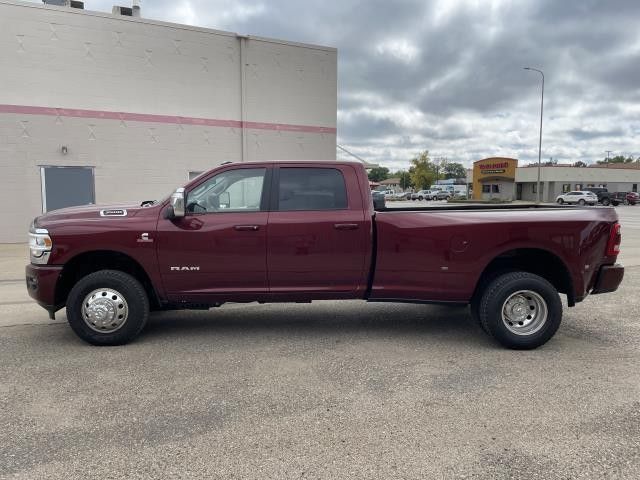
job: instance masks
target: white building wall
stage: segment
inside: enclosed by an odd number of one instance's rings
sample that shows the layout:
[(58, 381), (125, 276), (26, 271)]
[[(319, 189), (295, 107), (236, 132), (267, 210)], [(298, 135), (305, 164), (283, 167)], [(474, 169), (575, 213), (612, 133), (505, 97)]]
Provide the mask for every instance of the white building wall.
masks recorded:
[[(540, 180), (543, 186), (541, 200), (552, 202), (561, 194), (564, 184), (570, 184), (570, 190), (575, 190), (577, 185), (583, 185), (581, 187), (605, 185), (610, 192), (623, 191), (630, 191), (640, 186), (640, 169), (601, 168), (591, 167), (578, 168), (574, 167), (559, 167), (542, 167)], [(531, 201), (536, 199), (534, 188), (537, 181), (537, 167), (521, 167), (516, 169), (515, 181), (522, 184), (522, 200)]]
[[(94, 166), (96, 202), (103, 203), (159, 198), (186, 181), (189, 171), (205, 171), (225, 161), (276, 159), (335, 159), (337, 94), (337, 53), (335, 49), (252, 37), (240, 37), (232, 33), (99, 13), (4, 0), (0, 0), (0, 187), (1, 242), (25, 242), (28, 223), (42, 211), (39, 165)], [(65, 156), (61, 151), (63, 144), (69, 150)]]

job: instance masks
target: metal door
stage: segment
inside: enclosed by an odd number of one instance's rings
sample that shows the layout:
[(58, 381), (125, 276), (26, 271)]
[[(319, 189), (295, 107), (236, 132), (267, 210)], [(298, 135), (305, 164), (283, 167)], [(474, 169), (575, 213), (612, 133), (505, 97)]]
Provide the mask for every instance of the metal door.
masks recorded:
[(43, 212), (74, 206), (91, 204), (95, 203), (95, 195), (93, 167), (73, 167), (41, 166), (41, 173), (42, 199), (42, 208)]

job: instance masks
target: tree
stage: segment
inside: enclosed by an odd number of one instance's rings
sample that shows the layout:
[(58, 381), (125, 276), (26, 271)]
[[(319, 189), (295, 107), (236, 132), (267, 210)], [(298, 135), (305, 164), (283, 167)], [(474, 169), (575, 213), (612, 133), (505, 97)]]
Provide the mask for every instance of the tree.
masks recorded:
[(573, 164), (573, 167), (587, 167), (587, 164), (583, 161), (578, 161)]
[(466, 178), (466, 170), (464, 166), (459, 163), (452, 162), (450, 163), (446, 163), (443, 168), (444, 174), (445, 179), (462, 179)]
[(634, 161), (633, 156), (625, 157), (622, 155), (617, 155), (617, 156), (610, 158), (609, 159), (605, 158), (602, 160), (597, 161), (598, 164), (617, 163), (630, 163)]
[(389, 169), (385, 167), (375, 167), (370, 170), (368, 174), (369, 180), (375, 182), (379, 182), (387, 179), (389, 174)]
[(412, 165), (409, 170), (412, 185), (417, 189), (426, 189), (432, 184), (433, 184), (436, 177), (435, 166), (430, 160), (428, 151), (426, 150), (410, 161)]
[(409, 188), (411, 185), (411, 180), (409, 172), (408, 172), (404, 170), (401, 170), (394, 173), (390, 174), (390, 178), (399, 178), (400, 180), (400, 188), (405, 189)]

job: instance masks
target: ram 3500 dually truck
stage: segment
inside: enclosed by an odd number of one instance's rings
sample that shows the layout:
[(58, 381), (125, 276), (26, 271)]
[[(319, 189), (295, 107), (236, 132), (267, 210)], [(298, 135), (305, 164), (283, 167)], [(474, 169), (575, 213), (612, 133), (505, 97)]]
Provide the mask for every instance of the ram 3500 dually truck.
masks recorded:
[(616, 263), (621, 237), (615, 209), (524, 205), (487, 206), (479, 205), (374, 209), (365, 168), (357, 162), (275, 162), (227, 163), (200, 176), (162, 200), (133, 205), (75, 207), (53, 211), (35, 219), (30, 230), (30, 264), (25, 268), (28, 293), (51, 314), (64, 307), (71, 327), (83, 340), (96, 345), (124, 344), (140, 334), (152, 310), (181, 309), (207, 309), (228, 302), (307, 302), (319, 299), (359, 299), (375, 302), (399, 302), (468, 304), (480, 327), (507, 348), (531, 349), (548, 342), (560, 325), (563, 307), (558, 293), (565, 294), (570, 307), (590, 294), (616, 291), (625, 269)]

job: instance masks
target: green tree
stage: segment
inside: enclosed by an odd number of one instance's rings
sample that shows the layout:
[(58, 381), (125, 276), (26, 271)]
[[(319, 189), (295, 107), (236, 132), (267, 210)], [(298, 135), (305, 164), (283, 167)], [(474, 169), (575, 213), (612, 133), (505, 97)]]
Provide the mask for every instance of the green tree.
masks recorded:
[(409, 170), (412, 185), (417, 189), (425, 189), (435, 182), (436, 172), (435, 166), (431, 161), (429, 157), (429, 152), (426, 150), (410, 161), (412, 165)]
[(634, 161), (633, 156), (625, 157), (622, 155), (617, 155), (617, 156), (610, 158), (609, 159), (605, 158), (602, 160), (597, 161), (598, 164), (617, 163), (630, 163)]
[(466, 169), (462, 164), (454, 162), (446, 163), (443, 168), (444, 176), (445, 179), (462, 179), (466, 178)]
[(407, 189), (412, 186), (409, 172), (405, 170), (401, 170), (390, 174), (390, 178), (399, 178), (400, 180), (400, 187), (403, 189)]
[(375, 167), (370, 170), (368, 174), (369, 180), (375, 182), (379, 182), (388, 178), (389, 174), (389, 169), (385, 167)]
[(583, 161), (577, 161), (572, 165), (575, 167), (587, 167), (587, 164)]

